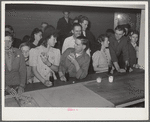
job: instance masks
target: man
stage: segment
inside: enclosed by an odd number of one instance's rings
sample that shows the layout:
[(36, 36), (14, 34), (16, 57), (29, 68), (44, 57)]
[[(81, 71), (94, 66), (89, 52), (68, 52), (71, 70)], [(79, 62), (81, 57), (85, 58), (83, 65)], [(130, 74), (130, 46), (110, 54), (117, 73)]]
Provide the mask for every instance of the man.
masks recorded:
[(89, 46), (91, 51), (91, 55), (98, 49), (99, 49), (98, 45), (97, 47), (98, 43), (95, 38), (91, 31), (89, 30), (87, 30), (89, 23), (89, 19), (87, 17), (83, 16), (81, 16), (79, 20), (80, 25), (82, 26), (82, 31), (81, 35), (85, 36), (88, 40), (89, 42)]
[(115, 67), (118, 72), (125, 72), (125, 70), (123, 69), (119, 69), (122, 68), (126, 68), (124, 67), (129, 65), (128, 47), (127, 43), (128, 39), (128, 38), (124, 36), (125, 32), (124, 27), (120, 25), (118, 25), (115, 29), (115, 35), (109, 38), (110, 43), (109, 45), (111, 58)]
[(62, 81), (66, 81), (65, 73), (68, 72), (70, 77), (76, 77), (78, 79), (82, 79), (86, 77), (88, 73), (89, 64), (90, 62), (90, 58), (88, 54), (87, 55), (86, 51), (88, 48), (88, 42), (87, 38), (83, 36), (79, 36), (75, 41), (75, 43), (74, 48), (69, 48), (63, 53), (60, 61), (59, 72), (60, 80)]
[(81, 35), (81, 30), (82, 28), (80, 24), (74, 24), (72, 29), (72, 33), (73, 35), (65, 39), (62, 47), (62, 55), (64, 51), (68, 48), (74, 48), (76, 38)]
[(13, 37), (13, 42), (12, 46), (16, 48), (20, 48), (19, 47), (21, 43), (21, 40), (17, 38), (15, 38), (15, 33), (13, 27), (9, 25), (5, 25), (5, 31), (7, 31), (11, 33)]
[(71, 31), (72, 23), (72, 19), (70, 18), (69, 17), (70, 12), (68, 11), (63, 11), (63, 17), (58, 20), (57, 25), (57, 29), (61, 31), (59, 31), (59, 35), (58, 39), (57, 39), (60, 44), (60, 48), (61, 48), (64, 40), (67, 36), (70, 31)]
[[(82, 34), (81, 35), (85, 36), (88, 40), (89, 41), (90, 55), (92, 56), (95, 51), (99, 50), (99, 44), (96, 40), (94, 36), (91, 31), (87, 30), (89, 23), (89, 19), (85, 16), (80, 16), (79, 18), (79, 22), (82, 27)], [(91, 60), (89, 69), (89, 73), (91, 74), (95, 72), (94, 71), (92, 63), (92, 58)]]
[[(73, 24), (73, 28), (72, 31), (73, 35), (65, 39), (65, 40), (62, 47), (62, 55), (64, 51), (69, 48), (74, 48), (75, 42), (75, 41), (77, 38), (77, 37), (81, 35), (81, 32), (82, 28), (80, 24), (77, 23)], [(89, 49), (86, 51), (89, 56), (90, 56), (90, 52)]]

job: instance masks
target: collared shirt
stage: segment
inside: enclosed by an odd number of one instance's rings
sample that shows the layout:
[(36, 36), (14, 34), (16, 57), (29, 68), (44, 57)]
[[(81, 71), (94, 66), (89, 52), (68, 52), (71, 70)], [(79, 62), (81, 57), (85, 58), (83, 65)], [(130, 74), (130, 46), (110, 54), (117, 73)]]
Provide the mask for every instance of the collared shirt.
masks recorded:
[[(60, 50), (58, 49), (52, 48), (51, 46), (50, 50), (46, 51), (48, 50), (43, 46), (42, 45), (36, 48), (31, 49), (29, 53), (29, 65), (32, 66), (36, 66), (37, 68), (37, 70), (42, 77), (46, 80), (49, 80), (49, 77), (52, 73), (54, 76), (54, 78), (56, 78), (53, 71), (46, 65), (45, 65), (41, 59), (41, 57), (40, 56), (42, 52), (46, 52), (48, 57), (49, 57), (48, 60), (54, 65), (59, 66), (60, 58)], [(40, 82), (35, 76), (34, 78), (34, 82)]]
[(75, 55), (75, 49), (73, 48), (68, 48), (62, 55), (61, 57), (59, 69), (59, 72), (62, 72), (65, 76), (65, 72), (69, 72), (69, 76), (72, 77), (76, 77), (78, 79), (82, 79), (86, 77), (88, 73), (89, 63), (90, 63), (90, 59), (89, 55), (85, 52), (79, 56), (75, 58), (78, 63), (80, 67), (80, 68), (77, 72), (75, 66), (72, 62), (71, 64), (71, 62), (67, 57), (70, 53), (74, 53)]

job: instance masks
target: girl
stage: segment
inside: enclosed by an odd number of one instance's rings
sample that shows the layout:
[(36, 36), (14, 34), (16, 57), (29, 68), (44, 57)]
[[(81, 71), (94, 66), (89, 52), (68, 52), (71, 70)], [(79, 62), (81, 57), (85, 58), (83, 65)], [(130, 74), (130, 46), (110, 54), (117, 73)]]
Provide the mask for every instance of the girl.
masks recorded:
[(37, 28), (36, 28), (32, 31), (31, 35), (30, 46), (32, 48), (38, 47), (37, 46), (42, 37), (42, 30), (41, 30)]
[[(102, 72), (106, 72), (110, 69), (109, 68), (112, 64), (111, 65), (111, 60), (110, 53), (108, 48), (109, 44), (108, 37), (105, 35), (103, 34), (98, 37), (98, 41), (101, 45), (101, 49), (96, 51), (93, 55), (92, 57), (93, 63), (93, 67), (95, 72), (98, 73)], [(111, 73), (113, 73), (113, 69), (115, 68), (112, 68)]]
[(56, 38), (57, 38), (57, 34), (55, 30), (51, 31), (48, 33), (50, 34), (45, 37), (43, 37), (43, 43), (39, 46), (30, 50), (29, 55), (29, 64), (32, 68), (32, 69), (34, 76), (34, 82), (42, 82), (46, 87), (52, 86), (52, 82), (49, 79), (50, 76), (54, 76), (54, 79), (56, 79), (55, 73), (53, 72), (57, 72), (60, 60), (60, 50), (58, 49), (53, 48), (55, 45), (57, 41)]
[(139, 68), (139, 64), (138, 66), (137, 62), (139, 50), (139, 46), (138, 48), (137, 44), (139, 36), (139, 32), (135, 30), (131, 31), (131, 32), (129, 36), (130, 40), (128, 45), (129, 57), (129, 63), (131, 68), (135, 67), (133, 68)]

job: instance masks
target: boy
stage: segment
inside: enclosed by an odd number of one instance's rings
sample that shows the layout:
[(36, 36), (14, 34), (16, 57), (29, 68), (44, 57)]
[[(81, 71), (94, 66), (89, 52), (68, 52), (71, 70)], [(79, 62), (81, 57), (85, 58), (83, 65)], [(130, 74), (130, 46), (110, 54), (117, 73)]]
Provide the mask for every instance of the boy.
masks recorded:
[(120, 25), (119, 25), (115, 28), (115, 32), (114, 36), (113, 36), (109, 38), (110, 44), (109, 44), (111, 59), (112, 57), (112, 61), (115, 67), (118, 72), (125, 72), (125, 70), (124, 69), (120, 69), (120, 68), (124, 68), (124, 67), (129, 65), (128, 47), (127, 42), (128, 42), (128, 38), (124, 36), (125, 32), (124, 28)]
[(80, 36), (75, 40), (75, 44), (74, 48), (68, 48), (63, 54), (61, 58), (60, 64), (59, 71), (60, 80), (62, 81), (66, 81), (65, 73), (68, 72), (70, 77), (76, 77), (78, 79), (82, 79), (86, 77), (88, 73), (88, 70), (90, 61), (90, 57), (89, 56), (86, 52), (86, 51), (88, 48), (88, 41), (84, 36)]

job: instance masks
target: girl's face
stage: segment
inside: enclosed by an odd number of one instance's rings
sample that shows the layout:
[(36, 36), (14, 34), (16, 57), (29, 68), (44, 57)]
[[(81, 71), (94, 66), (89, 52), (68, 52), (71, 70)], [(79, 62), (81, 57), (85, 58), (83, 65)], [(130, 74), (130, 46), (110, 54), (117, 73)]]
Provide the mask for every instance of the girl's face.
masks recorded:
[(42, 32), (41, 32), (34, 34), (34, 36), (35, 40), (40, 41), (40, 40), (42, 37)]
[(29, 51), (31, 49), (27, 46), (23, 46), (21, 49), (22, 53), (26, 59), (29, 55)]
[(102, 41), (102, 44), (105, 48), (109, 46), (109, 42), (107, 37), (106, 36), (103, 43)]
[(54, 47), (57, 42), (57, 40), (55, 36), (54, 38), (53, 34), (48, 40), (47, 44), (51, 47)]
[(138, 35), (137, 34), (133, 34), (130, 38), (132, 43), (136, 43), (138, 40)]
[(12, 47), (12, 43), (13, 41), (11, 36), (6, 36), (5, 39), (5, 50), (8, 50)]

